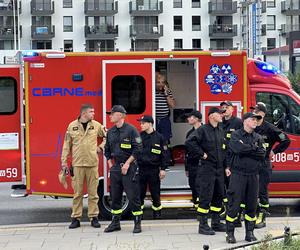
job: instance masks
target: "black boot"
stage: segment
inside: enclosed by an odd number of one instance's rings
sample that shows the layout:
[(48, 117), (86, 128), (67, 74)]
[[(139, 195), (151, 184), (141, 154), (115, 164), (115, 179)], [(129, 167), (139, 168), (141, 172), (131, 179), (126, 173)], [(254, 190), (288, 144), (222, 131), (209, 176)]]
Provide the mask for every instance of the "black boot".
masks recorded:
[(235, 227), (234, 223), (227, 221), (226, 222), (226, 242), (232, 244), (236, 243), (236, 240), (234, 235), (234, 231)]
[(254, 235), (253, 230), (254, 232), (255, 221), (249, 221), (245, 220), (245, 225), (246, 233), (245, 240), (249, 242), (256, 241), (257, 239)]
[(120, 221), (120, 215), (113, 215), (112, 222), (108, 225), (109, 226), (105, 228), (104, 232), (109, 233), (107, 232), (119, 231), (121, 230)]
[(242, 213), (240, 210), (240, 214), (239, 212), (237, 219), (234, 221), (234, 225), (236, 228), (241, 227), (242, 227), (241, 217)]
[(72, 221), (70, 225), (69, 224), (69, 229), (74, 229), (80, 227), (80, 221), (76, 218), (72, 218)]
[(266, 217), (268, 213), (266, 210), (262, 209), (261, 208), (258, 214), (258, 217), (255, 223), (255, 228), (259, 229), (265, 227), (266, 227)]
[(212, 213), (211, 222), (211, 227), (214, 231), (221, 232), (226, 232), (226, 225), (220, 222), (220, 217), (218, 213)]
[(134, 226), (133, 233), (141, 233), (142, 229), (141, 228), (141, 215), (137, 215), (139, 216), (134, 216)]
[(156, 210), (158, 211), (154, 210), (153, 211), (153, 219), (160, 219), (161, 217), (161, 210)]
[(95, 228), (100, 228), (101, 226), (99, 222), (97, 217), (93, 217), (91, 221), (91, 226)]
[(200, 218), (200, 220), (198, 232), (199, 234), (210, 235), (215, 235), (215, 231), (213, 231), (213, 229), (209, 227), (207, 220), (208, 220), (207, 215), (201, 215)]

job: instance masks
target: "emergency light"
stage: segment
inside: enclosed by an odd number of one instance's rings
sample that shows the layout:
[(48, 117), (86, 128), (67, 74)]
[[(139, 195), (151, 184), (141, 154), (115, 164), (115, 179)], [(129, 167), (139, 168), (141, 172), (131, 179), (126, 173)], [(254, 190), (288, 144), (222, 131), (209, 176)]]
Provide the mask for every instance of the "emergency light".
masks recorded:
[(25, 50), (23, 52), (22, 50), (22, 55), (24, 58), (27, 57), (34, 57), (39, 55), (38, 52), (35, 51)]
[(272, 64), (260, 61), (255, 61), (255, 65), (261, 70), (267, 73), (273, 74), (277, 75), (275, 74), (282, 74), (282, 73), (278, 68), (273, 65)]

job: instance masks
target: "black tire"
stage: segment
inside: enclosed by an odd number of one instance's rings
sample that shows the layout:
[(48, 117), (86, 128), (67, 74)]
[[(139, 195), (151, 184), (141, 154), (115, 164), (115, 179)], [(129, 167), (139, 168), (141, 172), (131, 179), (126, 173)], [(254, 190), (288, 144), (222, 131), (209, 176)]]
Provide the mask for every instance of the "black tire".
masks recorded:
[[(111, 212), (111, 199), (109, 195), (104, 195), (104, 181), (102, 178), (100, 181), (99, 179), (98, 189), (98, 193), (99, 199), (98, 203), (99, 211), (99, 219), (111, 220), (112, 217)], [(129, 201), (125, 195), (123, 197), (123, 203), (122, 210), (123, 210), (122, 214), (122, 218), (128, 218), (130, 215)]]

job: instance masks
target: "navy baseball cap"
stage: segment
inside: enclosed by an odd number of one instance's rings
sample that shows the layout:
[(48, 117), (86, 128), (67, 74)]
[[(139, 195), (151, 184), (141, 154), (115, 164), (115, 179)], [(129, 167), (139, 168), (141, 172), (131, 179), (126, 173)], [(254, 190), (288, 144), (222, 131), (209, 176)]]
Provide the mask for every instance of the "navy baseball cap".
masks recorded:
[(202, 115), (200, 111), (194, 110), (192, 111), (185, 116), (188, 118), (192, 116), (193, 116), (199, 119), (200, 121), (202, 119)]
[(226, 110), (222, 110), (217, 107), (211, 107), (208, 112), (208, 116), (214, 113), (224, 114), (222, 113), (226, 112)]
[(220, 106), (226, 105), (229, 106), (231, 106), (233, 107), (233, 103), (230, 101), (226, 100), (222, 102), (221, 101)]
[(267, 110), (266, 105), (262, 102), (258, 102), (253, 108), (253, 106), (249, 108), (252, 110), (257, 111), (261, 111), (265, 113), (267, 113)]
[(148, 122), (153, 124), (154, 122), (153, 118), (151, 118), (153, 117), (149, 115), (145, 115), (143, 116), (139, 119), (137, 119), (138, 121), (143, 122)]
[(257, 118), (258, 120), (262, 119), (262, 116), (256, 114), (251, 112), (247, 112), (249, 113), (245, 113), (243, 116), (243, 121), (249, 118)]
[(114, 112), (119, 112), (125, 114), (127, 113), (125, 109), (122, 105), (114, 105), (111, 110), (106, 112), (107, 114), (116, 113)]

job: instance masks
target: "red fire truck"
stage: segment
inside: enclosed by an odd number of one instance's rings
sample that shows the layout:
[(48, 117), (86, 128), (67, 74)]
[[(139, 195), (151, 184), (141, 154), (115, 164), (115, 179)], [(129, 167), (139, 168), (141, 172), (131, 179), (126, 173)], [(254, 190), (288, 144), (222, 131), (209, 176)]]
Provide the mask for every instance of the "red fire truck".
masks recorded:
[[(59, 183), (57, 176), (60, 169), (60, 158), (63, 139), (68, 123), (78, 117), (81, 103), (92, 103), (96, 111), (96, 119), (109, 129), (112, 125), (105, 113), (115, 104), (123, 104), (128, 112), (126, 120), (139, 128), (137, 118), (149, 113), (155, 117), (155, 72), (158, 68), (165, 75), (176, 100), (176, 106), (170, 114), (173, 136), (171, 140), (172, 152), (175, 164), (171, 167), (162, 183), (162, 198), (164, 206), (185, 206), (191, 197), (183, 165), (184, 159), (183, 145), (189, 126), (185, 120), (185, 114), (193, 109), (200, 109), (206, 121), (208, 108), (218, 106), (222, 100), (230, 100), (235, 106), (238, 118), (259, 100), (267, 105), (268, 113), (266, 119), (286, 132), (292, 141), (287, 151), (273, 157), (274, 168), (270, 191), (271, 197), (300, 197), (300, 97), (293, 91), (287, 78), (273, 66), (262, 61), (248, 59), (246, 53), (241, 51), (173, 51), (171, 52), (121, 52), (77, 53), (47, 52), (26, 54), (20, 66), (0, 66), (0, 182), (12, 182), (26, 185), (26, 194), (72, 197), (72, 189), (69, 180), (69, 187), (66, 191)], [(100, 196), (99, 206), (104, 217), (110, 215), (109, 179), (106, 160), (101, 155), (99, 170), (100, 175), (98, 191)], [(124, 196), (124, 213), (128, 212), (128, 202)]]

